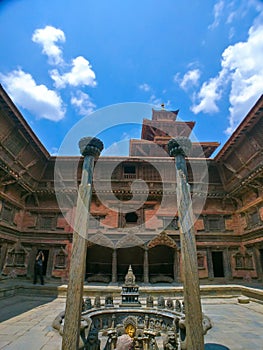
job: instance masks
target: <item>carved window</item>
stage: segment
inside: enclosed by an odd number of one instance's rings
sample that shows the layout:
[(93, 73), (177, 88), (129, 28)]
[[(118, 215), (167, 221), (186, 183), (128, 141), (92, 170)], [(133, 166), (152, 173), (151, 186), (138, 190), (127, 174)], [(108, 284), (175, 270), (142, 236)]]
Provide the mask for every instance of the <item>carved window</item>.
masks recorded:
[(247, 215), (247, 221), (248, 227), (252, 227), (256, 226), (260, 224), (260, 218), (259, 213), (256, 209), (256, 211), (252, 212)]
[(26, 253), (25, 250), (21, 249), (15, 252), (15, 260), (14, 262), (15, 266), (25, 266)]
[(14, 214), (14, 210), (10, 207), (5, 204), (4, 203), (2, 208), (1, 215), (1, 219), (6, 222), (10, 224), (13, 224)]
[(55, 259), (55, 268), (58, 269), (64, 269), (66, 266), (66, 259), (67, 255), (64, 249), (61, 248), (59, 252), (56, 254)]
[(223, 216), (209, 215), (208, 216), (204, 216), (204, 220), (205, 230), (208, 231), (225, 231), (225, 220)]
[(236, 269), (242, 269), (243, 267), (243, 255), (241, 253), (237, 253), (235, 256)]
[(245, 269), (253, 269), (253, 259), (252, 254), (250, 254), (246, 253), (244, 257), (244, 263)]
[(127, 164), (123, 166), (123, 170), (124, 178), (127, 179), (132, 179), (136, 178), (136, 169), (135, 165), (131, 165)]
[(235, 257), (236, 269), (250, 270), (254, 269), (253, 264), (253, 258), (252, 254), (247, 253), (243, 254), (242, 255), (239, 251), (234, 257)]
[(16, 247), (10, 250), (7, 255), (7, 266), (14, 266), (21, 267), (25, 266), (26, 257), (26, 253), (25, 249)]
[(178, 224), (178, 217), (173, 218), (169, 217), (163, 217), (163, 223), (164, 229), (169, 230), (177, 230), (179, 229)]
[(203, 269), (205, 268), (204, 263), (204, 255), (199, 253), (197, 255), (197, 259), (198, 269)]
[(8, 252), (7, 257), (7, 266), (14, 266), (15, 254), (14, 250), (12, 250)]
[(53, 216), (39, 216), (38, 221), (38, 228), (44, 230), (50, 230), (54, 229), (55, 225), (55, 217)]
[(22, 135), (18, 133), (13, 133), (4, 141), (4, 145), (12, 154), (16, 156), (23, 148), (25, 146), (26, 142)]

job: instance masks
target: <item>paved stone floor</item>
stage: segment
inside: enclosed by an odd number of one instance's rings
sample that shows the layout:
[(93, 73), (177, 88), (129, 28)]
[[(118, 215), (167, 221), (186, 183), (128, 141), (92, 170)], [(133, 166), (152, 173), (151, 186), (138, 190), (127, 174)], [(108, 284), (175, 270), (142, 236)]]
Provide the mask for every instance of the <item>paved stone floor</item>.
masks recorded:
[[(53, 320), (60, 312), (64, 310), (65, 302), (65, 298), (56, 298), (36, 296), (32, 297), (19, 295), (0, 300), (0, 349), (9, 350), (58, 350), (61, 346), (61, 338), (57, 332), (52, 329), (51, 325)], [(263, 305), (258, 303), (252, 302), (248, 304), (238, 304), (236, 299), (220, 299), (202, 298), (203, 310), (212, 320), (213, 327), (205, 337), (205, 342), (219, 344), (227, 346), (231, 350), (263, 350)]]

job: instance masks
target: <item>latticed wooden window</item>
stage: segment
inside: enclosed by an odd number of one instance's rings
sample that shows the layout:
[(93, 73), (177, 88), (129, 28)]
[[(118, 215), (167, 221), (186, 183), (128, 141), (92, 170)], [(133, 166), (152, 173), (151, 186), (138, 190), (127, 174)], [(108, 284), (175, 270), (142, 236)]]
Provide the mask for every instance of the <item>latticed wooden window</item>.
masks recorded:
[(153, 181), (161, 181), (161, 178), (159, 173), (157, 169), (151, 165), (149, 163), (146, 167), (146, 165), (142, 167), (142, 176), (144, 180)]
[(26, 252), (22, 249), (15, 252), (15, 260), (14, 262), (16, 266), (24, 266), (25, 264)]
[(235, 259), (236, 269), (242, 269), (244, 264), (243, 257), (244, 256), (240, 253), (238, 253), (235, 255)]
[(4, 145), (13, 155), (17, 155), (24, 147), (26, 143), (25, 138), (24, 140), (23, 136), (18, 133), (14, 134), (13, 134), (4, 141)]
[(64, 250), (62, 249), (56, 254), (55, 259), (55, 268), (60, 269), (65, 268), (66, 266), (66, 254)]
[(15, 254), (14, 250), (12, 250), (8, 252), (7, 257), (7, 265), (9, 266), (13, 266), (15, 261)]
[(253, 258), (251, 254), (246, 253), (244, 257), (244, 264), (246, 269), (253, 269)]
[(204, 222), (206, 231), (225, 231), (225, 221), (224, 217), (220, 216), (216, 216), (212, 215), (210, 216), (204, 216)]
[(41, 216), (39, 219), (39, 228), (45, 230), (50, 230), (54, 228), (54, 217), (45, 216)]
[(260, 217), (258, 211), (255, 211), (251, 213), (247, 216), (248, 224), (248, 226), (251, 227), (259, 225), (260, 221)]
[(200, 269), (204, 269), (204, 255), (199, 253), (197, 254), (197, 258), (198, 268)]
[(10, 224), (14, 224), (13, 223), (14, 212), (12, 208), (5, 205), (3, 205), (1, 215), (2, 220)]

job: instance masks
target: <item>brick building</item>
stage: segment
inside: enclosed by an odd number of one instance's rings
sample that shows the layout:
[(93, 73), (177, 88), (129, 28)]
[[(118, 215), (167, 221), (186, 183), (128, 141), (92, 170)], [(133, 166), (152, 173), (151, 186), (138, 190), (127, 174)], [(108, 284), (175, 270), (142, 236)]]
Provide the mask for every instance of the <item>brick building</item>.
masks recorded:
[[(130, 155), (126, 157), (100, 157), (95, 166), (87, 255), (86, 279), (88, 283), (98, 282), (109, 283), (123, 282), (128, 266), (132, 265), (137, 281), (146, 283), (177, 282), (182, 281), (181, 268), (180, 243), (176, 202), (176, 188), (174, 159), (169, 157), (166, 150), (168, 140), (179, 135), (190, 136), (195, 123), (177, 121), (178, 111), (153, 110), (152, 119), (144, 119), (140, 140), (130, 140)], [(40, 248), (45, 253), (44, 272), (47, 278), (67, 279), (71, 253), (74, 214), (76, 209), (77, 187), (80, 180), (83, 159), (79, 157), (54, 157), (48, 153), (4, 90), (0, 85), (0, 272), (5, 275), (13, 274), (32, 278), (35, 257)], [(255, 105), (216, 156), (212, 159), (212, 155), (219, 144), (215, 142), (195, 142), (187, 159), (189, 179), (193, 197), (197, 248), (197, 257), (200, 280), (213, 281), (251, 279), (262, 281), (263, 273), (263, 95)], [(142, 179), (145, 183), (136, 187), (136, 196), (131, 195), (133, 182)], [(61, 179), (55, 190), (54, 179), (55, 166), (57, 177)], [(122, 202), (126, 209), (121, 211)]]

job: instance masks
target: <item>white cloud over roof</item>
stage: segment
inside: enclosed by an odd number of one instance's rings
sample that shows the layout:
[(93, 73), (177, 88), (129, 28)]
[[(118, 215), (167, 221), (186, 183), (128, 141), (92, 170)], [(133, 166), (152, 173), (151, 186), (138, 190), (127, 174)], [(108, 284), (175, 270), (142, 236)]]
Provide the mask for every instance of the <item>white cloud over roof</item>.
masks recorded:
[(77, 110), (79, 114), (84, 116), (87, 115), (91, 114), (96, 106), (91, 100), (90, 96), (87, 94), (79, 90), (71, 97), (71, 103)]
[(43, 118), (54, 121), (58, 121), (64, 118), (65, 111), (61, 97), (54, 91), (48, 89), (44, 84), (37, 85), (35, 81), (29, 73), (25, 73), (23, 70), (19, 69), (11, 72), (6, 75), (0, 74), (0, 77), (3, 83), (14, 102), (30, 112), (35, 115), (40, 119)]
[(241, 42), (228, 46), (222, 54), (221, 69), (217, 76), (210, 79), (203, 84), (200, 90), (196, 95), (196, 102), (192, 107), (192, 111), (197, 114), (201, 112), (208, 113), (218, 112), (217, 102), (221, 99), (222, 95), (230, 85), (230, 90), (229, 99), (230, 105), (229, 126), (226, 131), (227, 134), (231, 134), (255, 102), (263, 92), (263, 24), (253, 26), (249, 29), (247, 41)]
[(88, 86), (93, 87), (97, 85), (95, 73), (92, 69), (90, 62), (82, 56), (79, 56), (72, 60), (72, 67), (70, 72), (60, 74), (57, 69), (52, 70), (50, 73), (51, 78), (53, 79), (57, 88), (63, 88), (68, 85), (75, 86), (84, 86), (84, 85)]
[(52, 26), (46, 26), (45, 28), (41, 29), (36, 29), (33, 34), (32, 39), (32, 41), (41, 45), (42, 47), (42, 52), (48, 56), (49, 63), (58, 65), (63, 63), (62, 52), (62, 51), (56, 43), (61, 42), (65, 42), (65, 35), (63, 31)]

